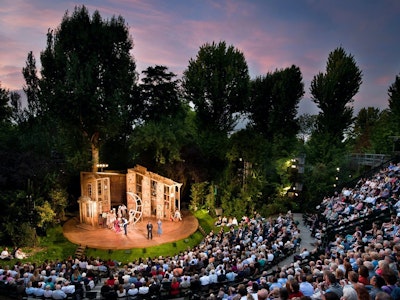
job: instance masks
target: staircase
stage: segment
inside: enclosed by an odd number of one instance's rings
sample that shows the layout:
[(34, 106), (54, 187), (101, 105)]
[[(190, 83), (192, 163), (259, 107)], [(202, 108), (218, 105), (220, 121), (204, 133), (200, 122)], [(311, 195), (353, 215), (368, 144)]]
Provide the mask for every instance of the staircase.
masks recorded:
[(79, 260), (83, 257), (86, 251), (87, 247), (86, 245), (79, 245), (75, 252), (75, 258), (77, 258)]
[(208, 235), (207, 234), (204, 229), (203, 229), (201, 225), (200, 226), (199, 224), (198, 229), (200, 232), (204, 237)]

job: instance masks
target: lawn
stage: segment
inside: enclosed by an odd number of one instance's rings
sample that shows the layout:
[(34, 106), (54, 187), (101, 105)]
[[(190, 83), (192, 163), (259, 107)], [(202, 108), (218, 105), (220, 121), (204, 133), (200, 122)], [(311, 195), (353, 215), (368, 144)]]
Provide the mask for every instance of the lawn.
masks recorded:
[[(144, 248), (136, 248), (125, 250), (104, 250), (87, 248), (86, 255), (89, 257), (98, 257), (104, 260), (111, 259), (123, 263), (134, 261), (140, 258), (153, 258), (161, 256), (170, 256), (178, 254), (199, 244), (203, 240), (203, 235), (197, 231), (189, 237), (185, 239), (152, 247)], [(73, 257), (77, 246), (66, 239), (62, 233), (62, 226), (58, 225), (47, 230), (47, 235), (44, 237), (39, 237), (39, 244), (35, 247), (31, 247), (23, 248), (23, 251), (28, 254), (28, 258), (21, 261), (22, 262), (41, 263), (48, 259), (50, 261), (67, 259), (69, 257)], [(194, 213), (199, 222), (200, 226), (207, 232), (213, 229), (215, 221), (206, 210), (200, 210)], [(3, 263), (11, 266), (17, 263), (17, 259)]]

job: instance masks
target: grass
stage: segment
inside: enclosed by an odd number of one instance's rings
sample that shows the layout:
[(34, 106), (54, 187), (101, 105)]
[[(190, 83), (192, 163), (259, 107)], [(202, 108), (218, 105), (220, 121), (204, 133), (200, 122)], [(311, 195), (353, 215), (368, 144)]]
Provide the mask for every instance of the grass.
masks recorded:
[[(133, 248), (128, 250), (105, 250), (88, 248), (85, 254), (89, 257), (98, 257), (105, 260), (111, 259), (123, 263), (131, 262), (141, 258), (153, 258), (161, 256), (171, 256), (180, 253), (196, 246), (204, 239), (203, 235), (197, 231), (189, 237), (181, 240), (152, 247), (144, 248)], [(73, 257), (78, 245), (72, 243), (67, 240), (62, 233), (62, 225), (47, 230), (47, 237), (39, 237), (39, 243), (38, 247), (28, 248), (22, 250), (28, 254), (28, 258), (20, 261), (23, 262), (34, 262), (40, 264), (46, 260), (53, 261), (57, 259), (65, 259), (69, 257)], [(200, 210), (194, 213), (200, 224), (206, 232), (210, 232), (214, 227), (215, 220), (209, 214), (206, 210)], [(7, 263), (11, 266), (17, 263), (18, 260), (12, 260)]]

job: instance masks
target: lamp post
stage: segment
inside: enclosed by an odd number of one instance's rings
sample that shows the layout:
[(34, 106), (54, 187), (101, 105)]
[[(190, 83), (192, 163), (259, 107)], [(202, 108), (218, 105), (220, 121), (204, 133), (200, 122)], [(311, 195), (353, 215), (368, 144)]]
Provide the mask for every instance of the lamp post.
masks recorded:
[(98, 165), (97, 163), (97, 168), (100, 168), (100, 171), (103, 172), (103, 168), (108, 168), (108, 164), (104, 163), (99, 163)]

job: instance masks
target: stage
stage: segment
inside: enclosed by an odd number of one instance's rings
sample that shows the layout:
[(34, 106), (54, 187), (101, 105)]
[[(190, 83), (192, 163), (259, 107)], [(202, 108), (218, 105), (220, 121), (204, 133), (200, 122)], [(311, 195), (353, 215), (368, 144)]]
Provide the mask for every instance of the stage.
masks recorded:
[[(119, 249), (144, 248), (158, 245), (169, 242), (177, 241), (188, 237), (196, 231), (198, 227), (198, 221), (193, 215), (188, 212), (182, 212), (182, 221), (172, 221), (162, 220), (162, 228), (163, 234), (159, 237), (157, 234), (157, 218), (145, 218), (133, 225), (128, 226), (128, 231), (126, 236), (123, 230), (117, 234), (113, 229), (103, 228), (99, 226), (95, 227), (85, 224), (81, 224), (76, 217), (69, 220), (63, 225), (63, 234), (69, 241), (75, 244), (85, 245), (90, 248), (103, 249), (110, 249), (114, 250)], [(149, 220), (153, 223), (153, 240), (147, 240), (147, 231), (146, 226)]]

